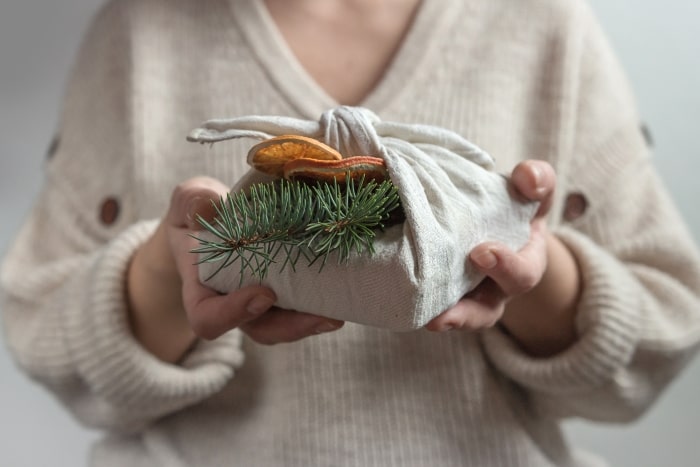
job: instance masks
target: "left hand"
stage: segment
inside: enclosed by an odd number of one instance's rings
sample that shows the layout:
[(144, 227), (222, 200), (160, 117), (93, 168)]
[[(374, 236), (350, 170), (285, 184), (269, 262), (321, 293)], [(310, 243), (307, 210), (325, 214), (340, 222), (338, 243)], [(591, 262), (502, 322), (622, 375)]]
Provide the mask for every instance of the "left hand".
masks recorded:
[(531, 223), (531, 235), (529, 241), (523, 248), (516, 252), (498, 242), (486, 242), (478, 245), (469, 253), (469, 261), (487, 277), (472, 291), (466, 295), (456, 304), (429, 322), (425, 327), (432, 331), (445, 331), (453, 329), (477, 330), (493, 326), (502, 318), (507, 304), (512, 298), (528, 293), (540, 283), (547, 268), (548, 234), (546, 224), (546, 218), (551, 206), (555, 188), (556, 178), (553, 168), (547, 162), (536, 160), (528, 160), (517, 165), (511, 174), (510, 185), (515, 192), (515, 196), (541, 203)]

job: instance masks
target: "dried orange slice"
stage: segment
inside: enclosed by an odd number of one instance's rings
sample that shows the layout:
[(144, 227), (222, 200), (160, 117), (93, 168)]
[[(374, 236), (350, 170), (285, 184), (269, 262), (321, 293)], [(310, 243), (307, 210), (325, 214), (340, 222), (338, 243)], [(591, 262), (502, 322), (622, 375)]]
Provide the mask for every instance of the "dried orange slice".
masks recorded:
[(309, 137), (294, 135), (282, 135), (264, 141), (252, 147), (248, 154), (247, 160), (250, 165), (262, 172), (276, 176), (283, 176), (283, 168), (285, 164), (296, 159), (305, 158), (313, 160), (334, 161), (342, 160), (341, 153), (319, 141)]
[(355, 156), (336, 161), (332, 160), (320, 160), (308, 158), (301, 158), (289, 161), (283, 166), (283, 175), (286, 180), (307, 180), (327, 182), (337, 181), (344, 184), (348, 173), (351, 180), (360, 180), (363, 176), (365, 181), (374, 180), (380, 182), (388, 179), (387, 169), (383, 159), (369, 156)]

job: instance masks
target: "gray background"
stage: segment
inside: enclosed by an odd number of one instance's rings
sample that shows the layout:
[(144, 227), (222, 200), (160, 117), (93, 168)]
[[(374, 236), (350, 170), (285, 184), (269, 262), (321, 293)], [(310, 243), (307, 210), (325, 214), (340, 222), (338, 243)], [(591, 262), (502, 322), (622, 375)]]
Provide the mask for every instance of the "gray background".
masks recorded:
[[(1, 0), (0, 5), (0, 232), (0, 255), (4, 252), (28, 210), (41, 182), (43, 159), (55, 128), (60, 97), (77, 45), (90, 17), (99, 5), (99, 0)], [(697, 26), (700, 15), (700, 2), (677, 0), (591, 0), (635, 87), (643, 113), (654, 135), (657, 166), (690, 226), (696, 241), (700, 240), (700, 213), (697, 208), (700, 192), (696, 179), (700, 170), (700, 141), (698, 137), (700, 118), (700, 43)], [(575, 443), (602, 454), (616, 466), (643, 467), (671, 466), (692, 467), (700, 465), (700, 414), (700, 362), (699, 358), (670, 388), (643, 419), (631, 426), (603, 427), (572, 421), (566, 426)], [(97, 435), (79, 428), (51, 396), (19, 373), (2, 347), (0, 356), (0, 467), (45, 466), (83, 466), (89, 441)]]

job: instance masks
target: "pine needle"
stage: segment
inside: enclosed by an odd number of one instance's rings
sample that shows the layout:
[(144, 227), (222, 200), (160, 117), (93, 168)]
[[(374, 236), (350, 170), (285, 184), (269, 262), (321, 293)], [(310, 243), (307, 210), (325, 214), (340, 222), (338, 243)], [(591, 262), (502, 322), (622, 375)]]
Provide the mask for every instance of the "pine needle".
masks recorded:
[(280, 271), (289, 266), (295, 271), (300, 260), (304, 259), (308, 267), (320, 260), (319, 271), (323, 269), (331, 255), (336, 254), (338, 263), (347, 263), (352, 254), (374, 253), (373, 243), (377, 231), (385, 228), (389, 221), (397, 218), (395, 211), (401, 209), (398, 191), (390, 181), (353, 182), (348, 175), (345, 184), (321, 182), (311, 185), (301, 181), (279, 181), (254, 185), (247, 191), (227, 195), (214, 204), (216, 215), (213, 221), (207, 221), (198, 215), (197, 220), (205, 232), (209, 232), (213, 238), (207, 239), (195, 236), (201, 246), (191, 251), (201, 256), (196, 264), (220, 262), (207, 280), (226, 268), (238, 263), (241, 283), (246, 275), (264, 280), (273, 264), (280, 263)]

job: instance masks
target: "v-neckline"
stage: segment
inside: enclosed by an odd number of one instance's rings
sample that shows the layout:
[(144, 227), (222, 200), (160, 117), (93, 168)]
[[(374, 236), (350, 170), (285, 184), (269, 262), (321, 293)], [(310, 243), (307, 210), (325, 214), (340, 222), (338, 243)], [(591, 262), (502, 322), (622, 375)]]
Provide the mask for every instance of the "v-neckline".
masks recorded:
[[(340, 104), (312, 77), (299, 61), (284, 38), (262, 0), (229, 0), (236, 23), (251, 48), (271, 80), (296, 111), (306, 118), (316, 119), (323, 112)], [(448, 23), (454, 20), (457, 15), (455, 8), (460, 0), (422, 0), (400, 46), (377, 83), (358, 105), (380, 113), (402, 94), (411, 80), (416, 79), (418, 70), (429, 66), (428, 61), (439, 54), (431, 53), (448, 32), (450, 28)]]

